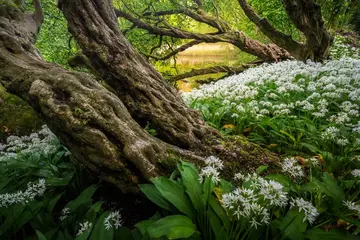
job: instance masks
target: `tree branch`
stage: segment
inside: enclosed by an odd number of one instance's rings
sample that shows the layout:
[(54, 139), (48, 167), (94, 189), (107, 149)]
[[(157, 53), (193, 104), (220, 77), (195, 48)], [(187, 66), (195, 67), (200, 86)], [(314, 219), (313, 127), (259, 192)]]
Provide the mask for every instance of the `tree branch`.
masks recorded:
[(168, 36), (176, 38), (185, 39), (191, 39), (198, 40), (209, 43), (222, 42), (230, 43), (237, 47), (241, 50), (248, 53), (267, 61), (277, 61), (285, 59), (292, 59), (291, 55), (285, 50), (273, 44), (264, 44), (260, 42), (253, 39), (249, 38), (242, 32), (232, 31), (221, 33), (212, 33), (205, 34), (189, 32), (184, 30), (172, 27), (168, 25), (167, 28), (157, 27), (144, 22), (123, 11), (119, 9), (115, 9), (115, 12), (118, 17), (122, 17), (133, 23), (136, 27), (147, 30), (151, 34), (161, 35)]
[(263, 61), (259, 61), (259, 62), (250, 63), (246, 64), (242, 64), (240, 67), (220, 66), (214, 66), (206, 68), (200, 69), (192, 69), (191, 71), (168, 78), (167, 81), (171, 82), (175, 82), (183, 79), (203, 75), (218, 73), (228, 73), (228, 75), (236, 74), (240, 73), (249, 68), (260, 64), (264, 62)]
[(39, 30), (40, 28), (40, 27), (44, 20), (44, 16), (43, 11), (42, 9), (40, 0), (33, 0), (33, 6), (34, 4), (35, 11), (33, 15), (33, 17), (38, 26), (37, 26)]
[(247, 2), (246, 0), (238, 0), (239, 3), (244, 12), (249, 19), (274, 43), (290, 52), (293, 56), (295, 50), (296, 52), (297, 50), (302, 48), (302, 44), (301, 43), (296, 41), (289, 35), (287, 35), (279, 31), (271, 25), (269, 21), (265, 18), (261, 18), (255, 11)]
[(199, 40), (195, 40), (185, 44), (178, 48), (163, 56), (157, 56), (149, 54), (144, 54), (146, 57), (151, 58), (157, 61), (158, 61), (166, 60), (176, 55), (181, 52), (182, 52), (191, 47), (199, 44), (204, 42)]
[(306, 39), (306, 43), (301, 52), (302, 56), (304, 60), (309, 58), (316, 61), (322, 60), (322, 58), (327, 57), (329, 53), (329, 49), (332, 43), (333, 38), (326, 28), (322, 17), (321, 10), (320, 6), (313, 0), (284, 0), (285, 9), (290, 19), (295, 26), (305, 35)]

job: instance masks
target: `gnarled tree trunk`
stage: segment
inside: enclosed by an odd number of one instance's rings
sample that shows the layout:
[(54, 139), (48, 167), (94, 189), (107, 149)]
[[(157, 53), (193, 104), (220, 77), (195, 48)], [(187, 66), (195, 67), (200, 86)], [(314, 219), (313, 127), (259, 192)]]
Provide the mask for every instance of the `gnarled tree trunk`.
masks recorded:
[[(42, 14), (39, 2), (35, 0), (36, 12), (32, 14), (24, 13), (11, 3), (0, 6), (0, 82), (8, 91), (25, 99), (37, 112), (64, 144), (82, 164), (100, 177), (119, 186), (124, 192), (136, 190), (138, 183), (159, 175), (172, 171), (177, 159), (181, 158), (200, 164), (207, 155), (219, 155), (225, 162), (228, 175), (243, 168), (253, 168), (261, 164), (277, 161), (277, 157), (256, 145), (252, 144), (241, 138), (236, 140), (223, 139), (219, 133), (205, 124), (198, 112), (188, 109), (174, 89), (165, 83), (161, 77), (132, 47), (119, 31), (110, 0), (71, 0), (63, 1), (63, 10), (69, 22), (70, 29), (95, 69), (115, 90), (117, 96), (103, 87), (91, 75), (66, 70), (59, 66), (44, 61), (34, 46), (37, 34), (41, 24)], [(140, 126), (149, 120), (159, 133), (159, 138), (153, 137)]]

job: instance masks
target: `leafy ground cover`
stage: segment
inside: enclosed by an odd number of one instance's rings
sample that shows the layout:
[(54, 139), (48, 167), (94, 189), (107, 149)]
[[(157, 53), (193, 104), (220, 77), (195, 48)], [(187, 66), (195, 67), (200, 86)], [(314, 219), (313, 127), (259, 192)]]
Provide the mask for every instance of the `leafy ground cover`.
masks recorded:
[[(118, 203), (129, 201), (128, 197), (109, 196), (109, 187), (88, 176), (85, 170), (71, 161), (71, 155), (45, 126), (41, 131), (22, 137), (11, 136), (0, 146), (0, 239), (39, 239), (43, 240), (72, 239), (275, 239), (358, 239), (360, 226), (360, 63), (352, 47), (342, 43), (336, 45), (338, 50), (332, 53), (335, 59), (320, 63), (290, 61), (260, 66), (184, 94), (184, 99), (192, 107), (200, 110), (208, 123), (230, 135), (244, 134), (253, 141), (281, 155), (282, 161), (276, 166), (261, 166), (255, 173), (239, 172), (229, 182), (221, 178), (222, 160), (210, 156), (206, 161), (206, 166), (201, 169), (188, 163), (181, 161), (170, 177), (160, 177), (140, 186), (142, 193), (158, 207), (146, 202), (131, 199), (130, 203), (142, 216), (133, 215), (128, 207)], [(144, 209), (153, 209), (156, 211), (141, 211)], [(270, 167), (278, 172), (267, 171)], [(347, 53), (337, 56), (337, 52)]]

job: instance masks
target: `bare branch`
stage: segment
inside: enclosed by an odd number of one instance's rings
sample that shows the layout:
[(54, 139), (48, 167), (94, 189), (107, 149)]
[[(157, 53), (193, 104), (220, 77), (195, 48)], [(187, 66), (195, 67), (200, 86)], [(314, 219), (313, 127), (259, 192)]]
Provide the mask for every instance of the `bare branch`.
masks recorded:
[(157, 61), (160, 61), (169, 59), (174, 56), (181, 52), (182, 52), (191, 47), (198, 44), (202, 43), (204, 42), (199, 40), (195, 40), (185, 44), (178, 48), (163, 56), (157, 56), (151, 55), (151, 52), (149, 55), (145, 54), (146, 57), (151, 58)]
[(33, 4), (35, 9), (35, 11), (33, 15), (33, 17), (38, 26), (39, 29), (44, 20), (44, 16), (43, 11), (42, 9), (40, 0), (33, 0)]
[(239, 67), (221, 66), (214, 66), (206, 68), (200, 69), (192, 69), (191, 71), (168, 78), (167, 81), (171, 82), (175, 82), (183, 79), (197, 76), (210, 74), (219, 73), (226, 73), (229, 75), (240, 73), (249, 68), (258, 65), (264, 61), (258, 61), (260, 62), (256, 62), (247, 64), (243, 64)]
[(265, 18), (261, 18), (247, 2), (246, 0), (238, 0), (239, 3), (244, 12), (251, 21), (256, 24), (257, 27), (272, 41), (279, 46), (286, 49), (288, 51), (292, 54), (296, 50), (302, 47), (301, 43), (296, 41), (289, 35), (287, 35), (279, 31), (271, 25), (267, 19)]

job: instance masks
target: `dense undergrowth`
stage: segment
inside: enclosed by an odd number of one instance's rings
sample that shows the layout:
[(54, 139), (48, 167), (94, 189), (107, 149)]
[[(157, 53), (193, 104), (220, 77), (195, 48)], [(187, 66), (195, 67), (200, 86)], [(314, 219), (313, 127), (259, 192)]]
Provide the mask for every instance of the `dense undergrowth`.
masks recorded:
[[(145, 196), (158, 206), (156, 214), (149, 218), (143, 211), (141, 218), (126, 213), (130, 210), (119, 206), (119, 202), (126, 202), (126, 198), (109, 196), (107, 186), (90, 177), (84, 169), (72, 162), (72, 156), (46, 127), (37, 133), (22, 137), (10, 136), (0, 148), (0, 239), (39, 239), (43, 240), (72, 239), (276, 239), (358, 239), (360, 227), (360, 68), (357, 49), (342, 43), (338, 38), (337, 51), (332, 51), (335, 59), (322, 63), (288, 61), (270, 65), (266, 64), (212, 84), (202, 86), (197, 90), (183, 95), (191, 107), (199, 109), (208, 123), (229, 135), (244, 134), (251, 140), (280, 154), (283, 160), (277, 168), (277, 174), (266, 170), (271, 166), (262, 166), (254, 173), (243, 172), (236, 174), (231, 182), (221, 179), (222, 161), (214, 157), (207, 158), (205, 167), (201, 169), (182, 161), (170, 177), (160, 177), (140, 187)], [(149, 208), (148, 203), (141, 202)]]

